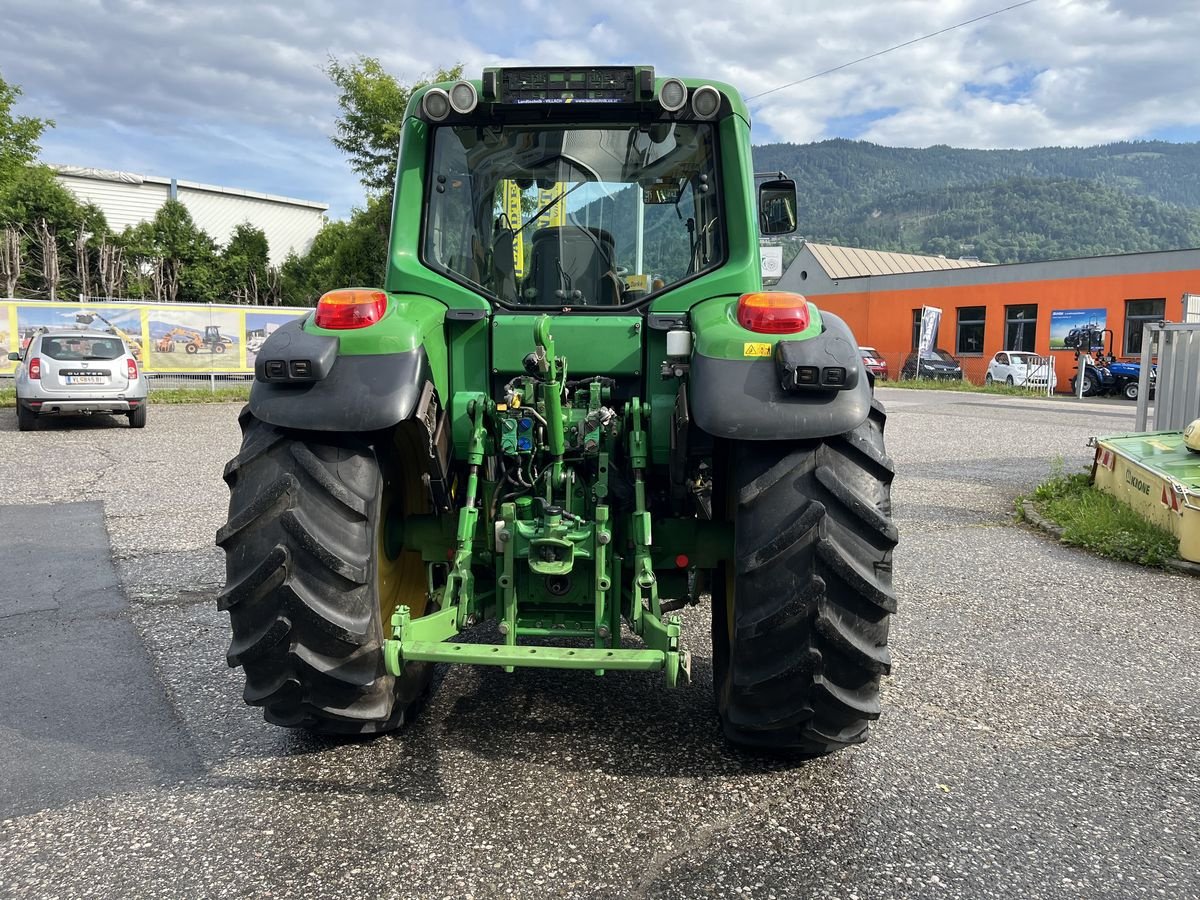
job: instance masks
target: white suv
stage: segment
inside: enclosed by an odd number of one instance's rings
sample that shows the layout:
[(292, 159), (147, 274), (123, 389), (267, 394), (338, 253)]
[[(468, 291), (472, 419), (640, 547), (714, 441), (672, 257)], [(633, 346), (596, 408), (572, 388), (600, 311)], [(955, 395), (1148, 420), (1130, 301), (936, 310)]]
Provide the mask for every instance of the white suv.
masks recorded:
[(94, 331), (55, 331), (36, 334), (23, 354), (10, 353), (9, 358), (19, 362), (14, 377), (19, 431), (34, 430), (38, 417), (50, 415), (125, 414), (133, 428), (142, 428), (146, 425), (148, 383), (130, 349), (120, 337)]
[(985, 379), (986, 384), (1000, 383), (1012, 386), (1045, 389), (1049, 379), (1049, 391), (1055, 391), (1057, 381), (1052, 362), (1046, 358), (1030, 352), (1020, 351), (1002, 351), (995, 354), (989, 363)]

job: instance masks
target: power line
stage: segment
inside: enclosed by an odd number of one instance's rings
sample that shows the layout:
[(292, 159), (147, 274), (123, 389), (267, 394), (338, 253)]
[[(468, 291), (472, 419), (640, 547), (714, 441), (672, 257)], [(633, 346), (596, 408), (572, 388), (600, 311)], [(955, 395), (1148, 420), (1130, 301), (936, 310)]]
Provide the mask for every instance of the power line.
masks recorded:
[(1035, 2), (1037, 0), (1020, 0), (1022, 1), (939, 30), (904, 42), (859, 58), (807, 76), (801, 79), (786, 83), (746, 98), (747, 102), (849, 67), (957, 29)]

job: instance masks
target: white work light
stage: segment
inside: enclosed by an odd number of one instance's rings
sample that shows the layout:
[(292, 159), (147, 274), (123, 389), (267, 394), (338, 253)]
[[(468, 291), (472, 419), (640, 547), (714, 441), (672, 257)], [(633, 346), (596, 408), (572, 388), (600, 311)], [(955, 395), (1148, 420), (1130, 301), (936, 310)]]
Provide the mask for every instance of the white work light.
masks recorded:
[(425, 115), (431, 121), (442, 121), (448, 116), (451, 110), (451, 99), (445, 90), (436, 87), (428, 90), (422, 100), (422, 108)]
[(469, 113), (474, 109), (478, 102), (478, 94), (473, 84), (469, 81), (461, 80), (454, 84), (449, 91), (449, 102), (455, 112), (461, 115)]
[(720, 107), (721, 95), (717, 89), (709, 85), (705, 85), (693, 91), (692, 100), (692, 109), (695, 116), (701, 119), (709, 119), (716, 115)]
[(671, 113), (677, 112), (685, 106), (687, 98), (687, 89), (683, 82), (677, 78), (668, 78), (663, 83), (659, 93), (659, 102), (664, 110)]

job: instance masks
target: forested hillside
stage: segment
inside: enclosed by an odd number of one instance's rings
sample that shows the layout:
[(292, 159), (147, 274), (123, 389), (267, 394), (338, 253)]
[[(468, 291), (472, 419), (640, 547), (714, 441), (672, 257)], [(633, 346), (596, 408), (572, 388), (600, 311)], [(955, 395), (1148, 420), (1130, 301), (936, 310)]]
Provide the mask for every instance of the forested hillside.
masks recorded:
[(754, 147), (756, 171), (784, 171), (798, 182), (801, 211), (800, 234), (808, 240), (890, 250), (977, 257), (988, 262), (1006, 262), (1200, 246), (1200, 144), (1137, 142), (1086, 148), (1046, 148), (1030, 150), (968, 150), (939, 146), (923, 149), (883, 147), (864, 142), (835, 140), (812, 144), (773, 144)]

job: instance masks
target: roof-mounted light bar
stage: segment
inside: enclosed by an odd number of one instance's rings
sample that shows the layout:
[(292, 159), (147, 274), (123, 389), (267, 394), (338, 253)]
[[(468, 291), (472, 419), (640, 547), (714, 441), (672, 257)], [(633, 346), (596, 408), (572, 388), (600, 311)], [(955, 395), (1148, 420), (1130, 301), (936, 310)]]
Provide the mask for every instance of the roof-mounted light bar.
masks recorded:
[(630, 104), (654, 100), (654, 70), (647, 66), (564, 66), (553, 67), (489, 68), (484, 71), (482, 81), (482, 102), (505, 105), (610, 104)]

